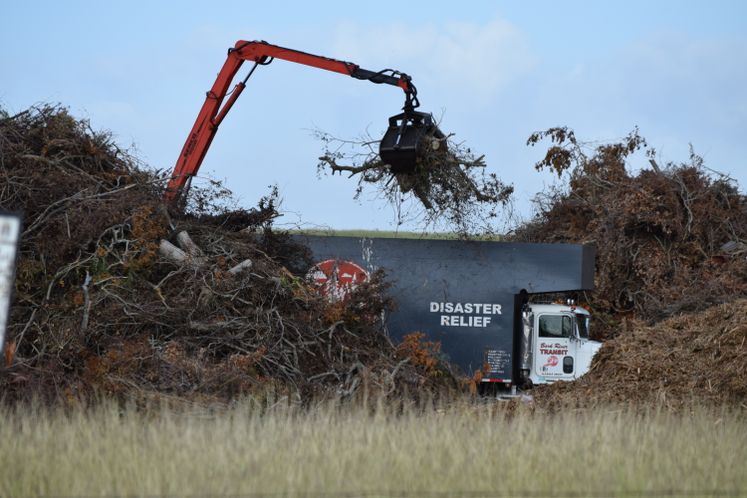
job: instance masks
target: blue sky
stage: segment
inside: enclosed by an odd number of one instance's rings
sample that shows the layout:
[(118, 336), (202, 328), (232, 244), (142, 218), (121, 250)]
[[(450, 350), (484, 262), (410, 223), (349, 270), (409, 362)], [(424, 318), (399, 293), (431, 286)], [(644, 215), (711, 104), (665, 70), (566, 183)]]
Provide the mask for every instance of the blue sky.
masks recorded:
[[(20, 2), (0, 0), (3, 15), (0, 21), (0, 105), (14, 113), (40, 101), (59, 102), (70, 107), (76, 115), (90, 118), (94, 127), (111, 129), (123, 146), (134, 145), (143, 161), (156, 168), (171, 169), (208, 89), (225, 58), (225, 50), (239, 39), (255, 39), (354, 62), (372, 71), (391, 66), (414, 76), (424, 109), (442, 118), (442, 128), (486, 156), (491, 170), (516, 187), (518, 213), (531, 216), (531, 198), (554, 178), (536, 173), (532, 166), (543, 150), (524, 145), (530, 132), (558, 125), (572, 126), (582, 140), (603, 141), (622, 137), (635, 126), (659, 152), (660, 162), (687, 160), (691, 143), (710, 168), (729, 174), (743, 187), (747, 182), (747, 1), (634, 1), (436, 2), (155, 2)], [(249, 207), (275, 183), (283, 195), (284, 222), (293, 225), (392, 229), (395, 223), (393, 210), (377, 199), (352, 200), (355, 183), (342, 177), (317, 179), (316, 161), (322, 146), (309, 132), (315, 128), (352, 138), (367, 130), (377, 136), (402, 104), (402, 91), (280, 61), (259, 69), (219, 131), (200, 173), (222, 179)]]

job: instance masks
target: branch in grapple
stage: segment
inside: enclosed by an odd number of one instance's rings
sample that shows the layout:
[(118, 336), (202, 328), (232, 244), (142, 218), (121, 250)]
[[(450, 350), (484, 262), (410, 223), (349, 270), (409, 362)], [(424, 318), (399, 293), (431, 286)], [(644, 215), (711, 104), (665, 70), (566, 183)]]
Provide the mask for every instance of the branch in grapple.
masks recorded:
[(513, 192), (513, 186), (504, 184), (495, 174), (485, 172), (485, 155), (477, 155), (461, 144), (452, 142), (451, 135), (441, 137), (431, 134), (424, 137), (418, 151), (414, 169), (410, 171), (396, 171), (388, 164), (384, 163), (370, 140), (351, 141), (339, 139), (323, 132), (317, 132), (317, 137), (325, 143), (326, 149), (318, 164), (319, 172), (348, 173), (350, 178), (358, 176), (358, 195), (367, 184), (382, 193), (387, 200), (393, 203), (400, 203), (409, 195), (415, 197), (426, 212), (427, 219), (431, 221), (442, 219), (452, 224), (459, 231), (470, 231), (478, 220), (495, 217), (497, 208), (508, 203)]

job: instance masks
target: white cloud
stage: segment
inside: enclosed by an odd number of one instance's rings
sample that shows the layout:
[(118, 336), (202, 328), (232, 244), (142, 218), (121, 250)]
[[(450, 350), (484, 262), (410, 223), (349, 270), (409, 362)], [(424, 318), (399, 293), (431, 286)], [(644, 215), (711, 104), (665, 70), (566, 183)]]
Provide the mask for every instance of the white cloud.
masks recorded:
[(743, 158), (744, 137), (747, 132), (747, 37), (709, 36), (668, 33), (648, 33), (614, 50), (609, 50), (592, 58), (579, 52), (566, 66), (555, 60), (553, 66), (536, 70), (538, 86), (535, 97), (527, 100), (526, 116), (540, 128), (565, 123), (575, 129), (580, 139), (605, 141), (618, 139), (638, 124), (641, 133), (661, 155), (661, 161), (687, 161), (691, 142), (697, 153), (704, 155), (708, 166), (727, 173), (737, 179), (743, 188), (747, 181), (747, 164)]
[(426, 81), (431, 87), (436, 85), (451, 88), (451, 92), (469, 94), (484, 99), (493, 97), (508, 85), (524, 76), (534, 65), (535, 61), (524, 35), (513, 25), (501, 19), (493, 19), (483, 23), (451, 22), (442, 26), (430, 25), (414, 27), (400, 23), (381, 25), (363, 25), (355, 23), (341, 23), (336, 30), (334, 52), (371, 70), (398, 64), (393, 68), (403, 70), (414, 75), (416, 81)]

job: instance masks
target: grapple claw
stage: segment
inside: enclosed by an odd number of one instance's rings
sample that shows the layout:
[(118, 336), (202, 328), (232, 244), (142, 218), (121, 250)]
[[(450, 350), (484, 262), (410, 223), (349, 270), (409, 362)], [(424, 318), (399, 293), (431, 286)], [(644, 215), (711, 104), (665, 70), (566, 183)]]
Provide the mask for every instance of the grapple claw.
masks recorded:
[(418, 162), (418, 158), (423, 154), (423, 149), (427, 145), (426, 137), (430, 136), (439, 139), (446, 138), (436, 125), (431, 114), (409, 110), (389, 118), (389, 126), (380, 143), (379, 156), (384, 163), (389, 165), (392, 173), (397, 174), (414, 173)]

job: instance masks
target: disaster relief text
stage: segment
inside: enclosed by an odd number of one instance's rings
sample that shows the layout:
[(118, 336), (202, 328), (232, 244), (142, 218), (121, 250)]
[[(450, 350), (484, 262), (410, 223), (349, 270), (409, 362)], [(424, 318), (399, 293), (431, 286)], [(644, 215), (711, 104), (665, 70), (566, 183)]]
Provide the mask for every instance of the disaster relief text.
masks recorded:
[(490, 303), (430, 302), (430, 313), (441, 313), (439, 323), (442, 326), (455, 327), (488, 327), (492, 320), (492, 315), (500, 315), (502, 307), (500, 304)]

